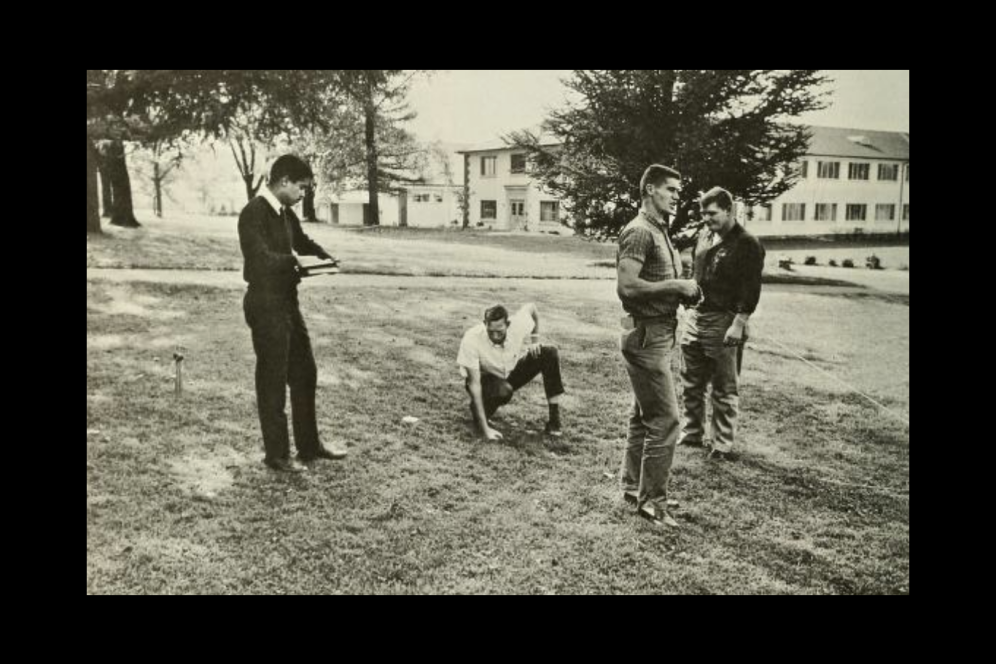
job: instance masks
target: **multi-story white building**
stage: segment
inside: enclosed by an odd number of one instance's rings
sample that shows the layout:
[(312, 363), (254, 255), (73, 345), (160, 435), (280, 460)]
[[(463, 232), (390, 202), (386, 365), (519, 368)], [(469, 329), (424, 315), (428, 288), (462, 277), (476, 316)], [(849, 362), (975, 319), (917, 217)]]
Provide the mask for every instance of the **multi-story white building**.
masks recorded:
[(497, 142), (458, 152), (464, 156), (464, 180), (467, 203), (464, 213), (470, 227), (485, 227), (498, 230), (529, 231), (561, 230), (564, 215), (558, 198), (546, 192), (531, 178), (526, 174), (526, 156), (524, 152), (510, 148), (503, 143)]
[(850, 233), (883, 234), (909, 231), (910, 210), (909, 163), (909, 133), (818, 127), (811, 127), (813, 136), (808, 153), (799, 165), (801, 178), (795, 186), (766, 206), (753, 209), (744, 219), (745, 225), (757, 236), (796, 236)]
[[(809, 152), (800, 164), (801, 178), (797, 185), (768, 205), (749, 211), (739, 209), (739, 217), (758, 236), (798, 236), (849, 233), (892, 233), (909, 231), (909, 133), (818, 127), (811, 127), (813, 135)], [(527, 175), (525, 154), (501, 142), (459, 152), (464, 156), (465, 195), (469, 201), (464, 214), (470, 226), (506, 230), (540, 231), (557, 229), (565, 215), (557, 198), (547, 193)]]

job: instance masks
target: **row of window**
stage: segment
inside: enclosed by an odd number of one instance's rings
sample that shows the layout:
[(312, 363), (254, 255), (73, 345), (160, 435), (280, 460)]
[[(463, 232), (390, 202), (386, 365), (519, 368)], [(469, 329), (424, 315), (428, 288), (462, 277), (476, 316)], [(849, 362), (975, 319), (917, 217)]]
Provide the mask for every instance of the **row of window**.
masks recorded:
[[(807, 205), (803, 203), (783, 203), (782, 208), (782, 220), (789, 222), (807, 221), (806, 212)], [(834, 203), (820, 203), (815, 205), (812, 221), (833, 222), (838, 221), (838, 205)], [(844, 208), (844, 221), (866, 221), (869, 206), (865, 204), (846, 204)], [(874, 221), (895, 221), (896, 204), (875, 204), (874, 209)], [(771, 221), (771, 206), (763, 206), (756, 218), (757, 221)], [(910, 216), (909, 204), (903, 204), (902, 211), (903, 221), (909, 221)]]
[[(840, 179), (840, 161), (817, 161), (817, 179)], [(848, 180), (869, 181), (871, 172), (871, 164), (866, 162), (850, 162), (848, 166)], [(878, 164), (877, 177), (878, 181), (898, 181), (900, 164)], [(808, 161), (803, 161), (800, 165), (799, 176), (804, 179), (808, 177)], [(910, 169), (907, 163), (905, 170), (905, 179), (908, 183)]]
[[(496, 175), (497, 160), (497, 156), (486, 156), (481, 157), (480, 168), (480, 173), (482, 177), (492, 177)], [(514, 174), (517, 173), (525, 173), (526, 169), (526, 155), (523, 153), (513, 153), (511, 156), (511, 163), (510, 172)]]
[(412, 198), (413, 202), (418, 203), (426, 203), (434, 201), (437, 203), (442, 203), (444, 199), (442, 194), (436, 193), (437, 194), (423, 193), (421, 194), (414, 194)]
[[(560, 217), (559, 210), (559, 201), (540, 201), (540, 222), (558, 222)], [(480, 200), (481, 220), (497, 220), (497, 201), (493, 200)], [(524, 216), (525, 212), (524, 201), (512, 201), (512, 215)]]

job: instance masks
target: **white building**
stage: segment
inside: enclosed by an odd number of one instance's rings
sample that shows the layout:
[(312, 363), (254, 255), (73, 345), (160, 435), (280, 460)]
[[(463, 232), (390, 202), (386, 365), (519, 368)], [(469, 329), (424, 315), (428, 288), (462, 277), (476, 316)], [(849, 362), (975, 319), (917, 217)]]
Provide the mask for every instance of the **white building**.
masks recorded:
[[(909, 231), (909, 133), (817, 127), (811, 127), (813, 135), (809, 152), (800, 165), (803, 177), (797, 185), (767, 206), (755, 208), (749, 215), (740, 209), (739, 216), (751, 232), (759, 236), (799, 236), (847, 233), (892, 233)], [(500, 142), (458, 152), (464, 156), (465, 191), (469, 201), (466, 212), (469, 226), (505, 230), (543, 231), (559, 229), (564, 215), (557, 197), (546, 193), (527, 175), (524, 153)]]
[[(461, 217), (459, 202), (460, 185), (422, 184), (408, 185), (397, 194), (382, 193), (378, 196), (379, 224), (383, 226), (406, 226), (420, 228), (437, 228), (458, 225)], [(319, 194), (316, 200), (316, 215), (320, 221), (340, 226), (362, 226), (368, 210), (368, 192), (364, 190), (352, 190), (334, 194)]]
[(909, 167), (909, 133), (818, 127), (811, 127), (813, 136), (809, 152), (800, 165), (801, 179), (797, 185), (767, 206), (755, 208), (743, 222), (757, 236), (787, 236), (830, 235), (843, 233), (892, 234), (909, 231), (910, 206)]
[(503, 143), (497, 143), (460, 151), (464, 157), (465, 193), (469, 203), (465, 211), (469, 227), (484, 227), (497, 230), (526, 231), (563, 231), (562, 221), (565, 217), (558, 198), (545, 192), (526, 173), (526, 156), (524, 152), (510, 148)]
[(462, 213), (460, 203), (460, 195), (462, 188), (458, 185), (436, 184), (412, 184), (407, 186), (399, 200), (400, 210), (399, 214), (407, 226), (417, 228), (439, 228), (460, 226), (462, 219)]

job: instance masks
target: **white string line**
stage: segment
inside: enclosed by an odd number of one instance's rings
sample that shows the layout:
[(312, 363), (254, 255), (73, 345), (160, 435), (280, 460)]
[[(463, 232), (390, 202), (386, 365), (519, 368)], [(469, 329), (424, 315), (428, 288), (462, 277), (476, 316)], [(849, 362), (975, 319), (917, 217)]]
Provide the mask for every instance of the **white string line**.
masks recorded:
[(812, 368), (836, 381), (845, 387), (850, 391), (861, 396), (876, 406), (887, 414), (903, 423), (908, 427), (910, 426), (909, 420), (903, 417), (864, 392), (840, 378), (816, 365), (784, 344), (771, 337), (765, 336), (761, 338), (774, 342), (792, 356), (800, 360)]

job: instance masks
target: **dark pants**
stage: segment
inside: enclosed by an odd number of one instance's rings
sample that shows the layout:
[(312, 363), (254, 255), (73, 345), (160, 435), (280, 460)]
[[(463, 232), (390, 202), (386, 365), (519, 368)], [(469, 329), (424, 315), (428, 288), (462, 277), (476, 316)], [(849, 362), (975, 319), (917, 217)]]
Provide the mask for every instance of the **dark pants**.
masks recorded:
[(306, 459), (315, 457), (320, 446), (316, 420), (315, 399), (317, 371), (308, 332), (300, 312), (296, 291), (278, 294), (250, 287), (244, 299), (245, 318), (251, 330), (254, 350), (257, 358), (255, 376), (257, 404), (267, 460), (289, 459), (289, 440), (287, 420), (285, 412), (286, 388), (290, 387), (294, 441), (299, 455)]
[[(558, 350), (555, 346), (543, 345), (539, 357), (534, 358), (527, 354), (521, 358), (506, 379), (482, 372), (481, 378), (483, 398), (486, 417), (490, 418), (499, 407), (508, 403), (515, 392), (522, 388), (538, 375), (542, 374), (545, 392), (548, 399), (564, 394)], [(472, 400), (470, 409), (474, 411)]]

